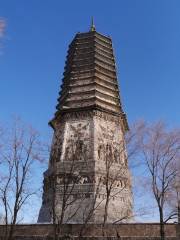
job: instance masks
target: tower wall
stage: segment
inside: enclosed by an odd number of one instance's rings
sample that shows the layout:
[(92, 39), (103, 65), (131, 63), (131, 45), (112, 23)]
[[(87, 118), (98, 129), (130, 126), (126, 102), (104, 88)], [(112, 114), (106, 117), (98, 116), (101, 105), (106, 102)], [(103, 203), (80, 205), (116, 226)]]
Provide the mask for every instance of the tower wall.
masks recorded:
[[(122, 123), (122, 119), (118, 116), (114, 116), (111, 114), (99, 112), (94, 116), (94, 144), (95, 168), (96, 176), (102, 179), (101, 186), (101, 190), (98, 197), (97, 201), (101, 203), (98, 209), (98, 214), (96, 214), (96, 222), (103, 222), (104, 217), (105, 213), (105, 207), (107, 200), (107, 191), (111, 192), (110, 193), (108, 208), (108, 213), (107, 222), (115, 222), (121, 219), (127, 222), (132, 215), (132, 202), (131, 181), (131, 177), (128, 168), (127, 155), (125, 147), (124, 132)], [(108, 186), (108, 190), (106, 189)]]
[[(53, 221), (53, 209), (59, 217), (62, 215), (62, 207), (63, 201), (69, 206), (64, 210), (63, 223), (82, 223), (89, 217), (89, 222), (93, 222), (102, 223), (104, 218), (106, 199), (107, 194), (106, 189), (107, 181), (112, 184), (111, 195), (109, 200), (108, 213), (108, 222), (115, 222), (122, 218), (127, 221), (132, 212), (132, 199), (130, 175), (127, 166), (127, 162), (126, 153), (124, 147), (124, 134), (121, 125), (121, 118), (107, 113), (103, 113), (98, 110), (91, 110), (64, 114), (59, 123), (55, 126), (55, 130), (51, 154), (51, 158), (48, 171), (45, 174), (43, 203), (39, 217), (39, 222), (48, 222)], [(68, 200), (63, 200), (64, 194), (68, 195)], [(65, 182), (65, 177), (69, 178), (69, 182)], [(65, 192), (64, 187), (70, 188)], [(109, 179), (105, 176), (109, 173)], [(107, 162), (109, 162), (107, 167)]]

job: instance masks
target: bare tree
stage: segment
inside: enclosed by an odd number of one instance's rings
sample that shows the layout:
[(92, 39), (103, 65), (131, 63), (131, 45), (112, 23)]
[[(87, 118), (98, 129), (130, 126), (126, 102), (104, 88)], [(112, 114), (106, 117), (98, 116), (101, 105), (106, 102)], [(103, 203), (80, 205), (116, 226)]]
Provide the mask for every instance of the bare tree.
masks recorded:
[(162, 240), (165, 240), (165, 235), (164, 224), (178, 216), (171, 208), (168, 207), (168, 198), (172, 191), (172, 185), (177, 177), (178, 171), (176, 167), (176, 161), (179, 161), (180, 153), (180, 131), (176, 129), (177, 130), (167, 130), (165, 126), (162, 122), (160, 122), (150, 125), (144, 125), (144, 130), (141, 135), (141, 142), (142, 158), (148, 170), (149, 174), (149, 180), (153, 195), (156, 201), (158, 208), (159, 212), (160, 226), (160, 235)]
[(4, 237), (9, 240), (13, 239), (13, 235), (15, 226), (18, 222), (22, 216), (20, 216), (21, 211), (31, 197), (35, 194), (38, 189), (33, 185), (33, 172), (35, 172), (35, 168), (43, 161), (42, 152), (42, 146), (39, 140), (39, 135), (33, 128), (24, 126), (20, 120), (15, 119), (12, 129), (5, 130), (3, 136), (1, 136), (0, 143), (1, 146), (0, 155), (1, 166), (0, 171), (1, 180), (0, 185), (0, 191), (1, 211), (3, 212), (5, 224), (5, 232)]
[[(104, 174), (102, 174), (105, 195), (104, 202), (104, 206), (103, 229), (103, 236), (105, 233), (105, 226), (108, 221), (109, 212), (114, 200), (119, 201), (119, 206), (121, 205), (123, 206), (119, 207), (121, 210), (113, 223), (113, 224), (117, 224), (131, 220), (138, 216), (143, 216), (141, 215), (146, 214), (143, 208), (139, 208), (136, 213), (132, 211), (133, 205), (132, 186), (130, 168), (131, 172), (134, 168), (140, 167), (140, 161), (134, 161), (137, 154), (139, 154), (140, 136), (140, 132), (142, 132), (144, 127), (144, 121), (138, 121), (132, 125), (129, 131), (126, 132), (125, 135), (122, 135), (121, 139), (118, 143), (119, 149), (118, 153), (119, 157), (119, 161), (117, 161), (115, 151), (117, 150), (113, 148), (113, 140), (106, 144), (105, 154), (104, 155), (105, 169)], [(127, 191), (129, 194), (126, 195)], [(122, 200), (124, 202), (122, 205)], [(116, 210), (119, 211), (119, 209)], [(118, 231), (117, 234), (118, 237)]]
[[(119, 148), (118, 154), (120, 155), (120, 161), (117, 162), (117, 158), (116, 149), (117, 145), (113, 146), (113, 140), (111, 137), (111, 141), (106, 141), (102, 143), (104, 153), (102, 161), (103, 161), (103, 166), (94, 180), (96, 191), (94, 188), (93, 202), (91, 199), (91, 207), (88, 212), (86, 211), (83, 212), (83, 223), (78, 234), (80, 238), (86, 230), (88, 223), (90, 223), (96, 211), (103, 210), (103, 225), (105, 228), (109, 214), (109, 206), (111, 205), (111, 201), (116, 198), (117, 201), (122, 201), (123, 196), (123, 191), (128, 189), (131, 190), (131, 181), (128, 175), (128, 165), (132, 168), (136, 168), (140, 165), (140, 161), (136, 159), (136, 163), (134, 160), (137, 154), (139, 157), (139, 152), (145, 132), (145, 125), (143, 121), (139, 121), (132, 126), (131, 130), (126, 135), (126, 139), (123, 138), (118, 144)], [(51, 173), (51, 191), (53, 191), (53, 204), (52, 202), (53, 221), (55, 228), (54, 234), (55, 238), (60, 234), (64, 223), (70, 222), (79, 211), (83, 211), (81, 206), (86, 199), (86, 194), (82, 196), (82, 191), (78, 191), (77, 188), (82, 184), (83, 168), (76, 160), (77, 157), (76, 152), (73, 152), (73, 146), (71, 149), (71, 161), (66, 160), (64, 161), (59, 161), (60, 156), (58, 148), (61, 144), (57, 142), (52, 144), (56, 149), (52, 147), (51, 156), (51, 165), (52, 169), (49, 169)], [(131, 218), (147, 214), (144, 209), (140, 208), (136, 213), (125, 211), (120, 214), (118, 219), (113, 224), (117, 224), (123, 221), (126, 221)], [(86, 163), (85, 156), (80, 156), (84, 158), (84, 162)], [(59, 136), (55, 136), (59, 142)], [(87, 193), (91, 192), (90, 187)], [(98, 196), (103, 195), (102, 199)], [(100, 152), (97, 153), (101, 156)], [(128, 203), (132, 205), (132, 202)], [(130, 205), (129, 209), (131, 209)]]
[(180, 178), (177, 183), (175, 183), (174, 187), (173, 185), (174, 191), (174, 195), (173, 199), (170, 200), (173, 201), (174, 205), (173, 207), (174, 209), (174, 215), (177, 216), (177, 223), (180, 224)]
[(171, 187), (172, 187), (170, 194), (168, 196), (169, 206), (172, 210), (172, 212), (174, 216), (174, 218), (177, 218), (177, 223), (180, 224), (180, 165), (179, 167), (180, 162), (174, 167), (177, 169), (177, 173), (178, 173), (176, 177), (173, 182)]
[(176, 197), (177, 201), (176, 207), (177, 209), (177, 217), (178, 215), (177, 221), (180, 226), (180, 155), (179, 158), (177, 160), (176, 164), (176, 168), (178, 172), (177, 177), (176, 177), (174, 186), (177, 198)]
[(101, 205), (103, 203), (104, 199), (100, 200), (102, 201), (97, 201), (99, 195), (102, 189), (103, 184), (102, 182), (102, 178), (100, 177), (96, 182), (94, 190), (94, 194), (93, 199), (91, 202), (90, 208), (89, 208), (87, 212), (85, 208), (85, 211), (83, 213), (83, 222), (80, 228), (78, 236), (80, 240), (83, 236), (83, 234), (85, 234), (89, 223), (91, 222), (95, 212)]
[[(104, 214), (103, 225), (105, 226), (106, 222), (107, 224), (109, 205), (111, 200), (117, 198), (121, 198), (121, 194), (122, 196), (123, 194), (124, 189), (129, 188), (131, 187), (131, 183), (130, 183), (128, 178), (127, 177), (127, 166), (125, 166), (124, 162), (120, 162), (119, 164), (114, 164), (113, 158), (106, 151), (105, 158), (105, 174), (103, 177), (103, 184), (105, 188), (105, 205)], [(126, 219), (130, 218), (131, 213), (126, 212), (128, 213), (123, 213), (123, 215), (116, 221), (120, 222), (125, 219)]]
[[(77, 169), (77, 165), (74, 160), (70, 162), (62, 162), (60, 168), (60, 172), (57, 168), (57, 172), (54, 176), (52, 189), (52, 210), (53, 216), (54, 234), (54, 238), (57, 239), (57, 238), (62, 232), (62, 225), (71, 222), (74, 218), (80, 209), (83, 202), (85, 201), (86, 197), (80, 190), (78, 192), (78, 187), (80, 183), (83, 184), (82, 174), (82, 170), (81, 169)], [(89, 188), (87, 191), (90, 190)]]
[[(82, 204), (86, 201), (89, 196), (90, 191), (92, 191), (90, 184), (87, 177), (85, 176), (86, 174), (87, 163), (85, 154), (80, 156), (77, 153), (76, 148), (66, 148), (65, 151), (68, 155), (64, 161), (59, 160), (61, 159), (60, 149), (61, 145), (58, 130), (54, 135), (50, 155), (50, 163), (49, 167), (47, 171), (47, 175), (45, 178), (45, 183), (46, 191), (44, 195), (45, 199), (48, 195), (51, 200), (49, 204), (52, 218), (52, 222), (54, 227), (54, 239), (57, 239), (62, 233), (63, 228), (63, 224), (69, 223), (73, 221), (74, 217), (79, 214), (82, 210)], [(83, 164), (76, 159), (80, 157), (82, 158)], [(79, 185), (86, 189), (82, 191), (79, 189)], [(79, 138), (76, 139), (79, 141)]]
[[(127, 190), (131, 191), (131, 178), (128, 171), (128, 159), (130, 160), (132, 158), (138, 153), (139, 149), (139, 131), (141, 131), (143, 127), (143, 122), (140, 121), (133, 125), (133, 129), (126, 134), (126, 139), (122, 138), (118, 143), (118, 147), (113, 134), (109, 141), (106, 139), (101, 142), (100, 149), (103, 150), (103, 157), (100, 159), (102, 160), (101, 169), (96, 177), (96, 190), (94, 196), (94, 203), (88, 215), (84, 218), (84, 222), (80, 230), (79, 238), (86, 232), (87, 226), (96, 211), (101, 211), (103, 215), (103, 226), (102, 231), (105, 236), (105, 227), (109, 219), (109, 215), (110, 207), (113, 203), (114, 200), (122, 202), (122, 200), (125, 200), (124, 193), (123, 191)], [(122, 210), (116, 218), (116, 221), (113, 222), (113, 224), (117, 224), (121, 222), (126, 221), (135, 216), (132, 211), (129, 211), (122, 207)], [(131, 199), (126, 199), (127, 203), (127, 208), (132, 209), (132, 203)], [(134, 164), (130, 164), (132, 168), (139, 166), (136, 162), (136, 164), (132, 163)], [(142, 209), (139, 209), (138, 214), (142, 214)], [(104, 197), (99, 200), (99, 196), (103, 196)], [(102, 156), (99, 150), (98, 155)], [(117, 152), (117, 148), (119, 149)]]
[[(80, 231), (80, 235), (93, 216), (95, 211), (99, 208), (102, 203), (104, 204), (104, 224), (106, 223), (108, 215), (109, 200), (113, 198), (125, 188), (125, 181), (122, 183), (122, 179), (124, 174), (126, 174), (122, 172), (127, 168), (127, 159), (125, 159), (124, 153), (125, 142), (122, 143), (124, 152), (122, 151), (123, 159), (123, 163), (113, 164), (118, 161), (118, 154), (117, 149), (113, 156), (110, 147), (110, 143), (105, 145), (105, 158), (101, 159), (104, 163), (105, 168), (103, 172), (98, 174), (98, 176), (92, 178), (88, 185), (87, 179), (88, 180), (87, 176), (83, 179), (83, 165), (89, 164), (86, 161), (86, 152), (81, 152), (81, 156), (77, 156), (76, 149), (72, 145), (71, 149), (67, 148), (65, 150), (68, 154), (64, 161), (59, 161), (60, 155), (61, 155), (57, 148), (62, 145), (59, 142), (59, 133), (57, 132), (54, 136), (51, 153), (50, 160), (50, 167), (48, 171), (52, 173), (51, 176), (51, 182), (54, 182), (51, 185), (51, 191), (53, 191), (53, 204), (52, 202), (53, 210), (53, 221), (55, 228), (55, 237), (59, 234), (63, 223), (69, 222), (80, 210), (80, 206), (83, 213), (83, 227)], [(88, 202), (90, 206), (86, 207), (89, 209), (82, 209), (82, 205), (87, 199), (91, 193), (91, 188), (94, 184), (93, 197)], [(97, 201), (97, 196), (98, 198), (100, 192), (106, 197)], [(82, 188), (86, 187), (87, 188), (85, 192), (77, 190), (78, 186)], [(76, 142), (77, 146), (81, 143), (77, 133), (77, 138)], [(78, 163), (77, 158), (81, 157), (84, 163)], [(121, 181), (117, 189), (116, 187), (117, 181)], [(114, 165), (116, 167), (116, 171), (114, 174)], [(82, 181), (86, 181), (84, 185)], [(70, 213), (69, 209), (73, 210)], [(71, 150), (70, 154), (67, 152)], [(67, 212), (69, 213), (67, 219)], [(121, 187), (120, 184), (123, 184)], [(116, 189), (116, 194), (115, 191), (115, 187)], [(69, 160), (69, 156), (71, 156)], [(116, 156), (116, 160), (114, 159)]]
[(0, 224), (4, 225), (4, 219), (5, 221), (3, 214), (0, 214)]

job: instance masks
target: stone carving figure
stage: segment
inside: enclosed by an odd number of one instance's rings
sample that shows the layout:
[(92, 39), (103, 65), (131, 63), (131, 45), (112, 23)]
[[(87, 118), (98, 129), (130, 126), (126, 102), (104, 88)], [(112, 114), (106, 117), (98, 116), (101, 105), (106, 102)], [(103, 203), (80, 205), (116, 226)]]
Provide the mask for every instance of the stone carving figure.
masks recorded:
[(104, 156), (104, 152), (105, 148), (103, 144), (100, 144), (98, 147), (98, 158), (99, 160), (103, 160)]
[(88, 177), (86, 176), (82, 176), (79, 181), (79, 184), (85, 184), (90, 182)]
[(119, 162), (119, 154), (117, 148), (115, 147), (113, 152), (114, 158), (114, 162), (117, 163)]

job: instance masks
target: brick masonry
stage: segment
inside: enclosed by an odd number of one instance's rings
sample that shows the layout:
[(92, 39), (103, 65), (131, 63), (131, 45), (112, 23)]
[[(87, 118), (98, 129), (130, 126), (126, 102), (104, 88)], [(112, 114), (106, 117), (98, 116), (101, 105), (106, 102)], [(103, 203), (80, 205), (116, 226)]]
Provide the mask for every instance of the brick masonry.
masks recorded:
[[(159, 240), (159, 224), (152, 223), (146, 224), (141, 224), (135, 223), (137, 224), (123, 224), (113, 225), (109, 224), (105, 226), (104, 232), (101, 224), (89, 224), (84, 232), (83, 237), (85, 239), (110, 239), (133, 240)], [(53, 237), (53, 225), (49, 224), (33, 224), (31, 225), (17, 225), (14, 235), (19, 237), (16, 239), (47, 239)], [(83, 225), (77, 224), (67, 224), (62, 226), (62, 236), (69, 236), (73, 238), (78, 239), (79, 232)], [(166, 240), (180, 240), (179, 234), (180, 232), (180, 227), (176, 224), (165, 224)], [(0, 238), (2, 239), (3, 232), (4, 226), (0, 224)]]

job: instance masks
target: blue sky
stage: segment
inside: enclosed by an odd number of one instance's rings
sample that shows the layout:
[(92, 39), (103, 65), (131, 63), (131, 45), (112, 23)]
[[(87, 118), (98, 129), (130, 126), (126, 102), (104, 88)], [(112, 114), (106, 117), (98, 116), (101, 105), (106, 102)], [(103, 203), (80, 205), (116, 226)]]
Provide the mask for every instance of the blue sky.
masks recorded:
[(8, 122), (13, 115), (19, 115), (25, 122), (30, 123), (44, 135), (48, 135), (51, 131), (47, 124), (54, 114), (68, 47), (69, 43), (78, 31), (85, 32), (89, 30), (91, 16), (94, 16), (96, 28), (101, 34), (111, 35), (115, 50), (122, 102), (130, 123), (140, 118), (150, 121), (162, 119), (173, 127), (179, 126), (180, 118), (180, 16), (180, 0), (93, 0), (89, 1), (81, 0), (37, 0), (26, 1), (22, 0), (13, 1), (9, 0), (0, 0), (0, 18), (7, 23), (4, 34), (0, 34), (0, 122)]
[(45, 0), (17, 1), (1, 0), (0, 15), (6, 22), (6, 29), (1, 49), (0, 62), (0, 121), (7, 121), (15, 114), (21, 116), (25, 121), (30, 123), (44, 133), (49, 133), (47, 123), (52, 117), (55, 111), (60, 83), (62, 76), (68, 45), (76, 33), (88, 31), (91, 19), (94, 15), (97, 31), (112, 36), (117, 63), (118, 73), (120, 82), (121, 96), (124, 108), (130, 122), (142, 117), (148, 120), (163, 119), (172, 126), (179, 125), (180, 117), (179, 110), (180, 96), (179, 91), (180, 85), (180, 0), (128, 0), (124, 1), (118, 0), (107, 1), (109, 0), (88, 1), (80, 0), (73, 1)]

